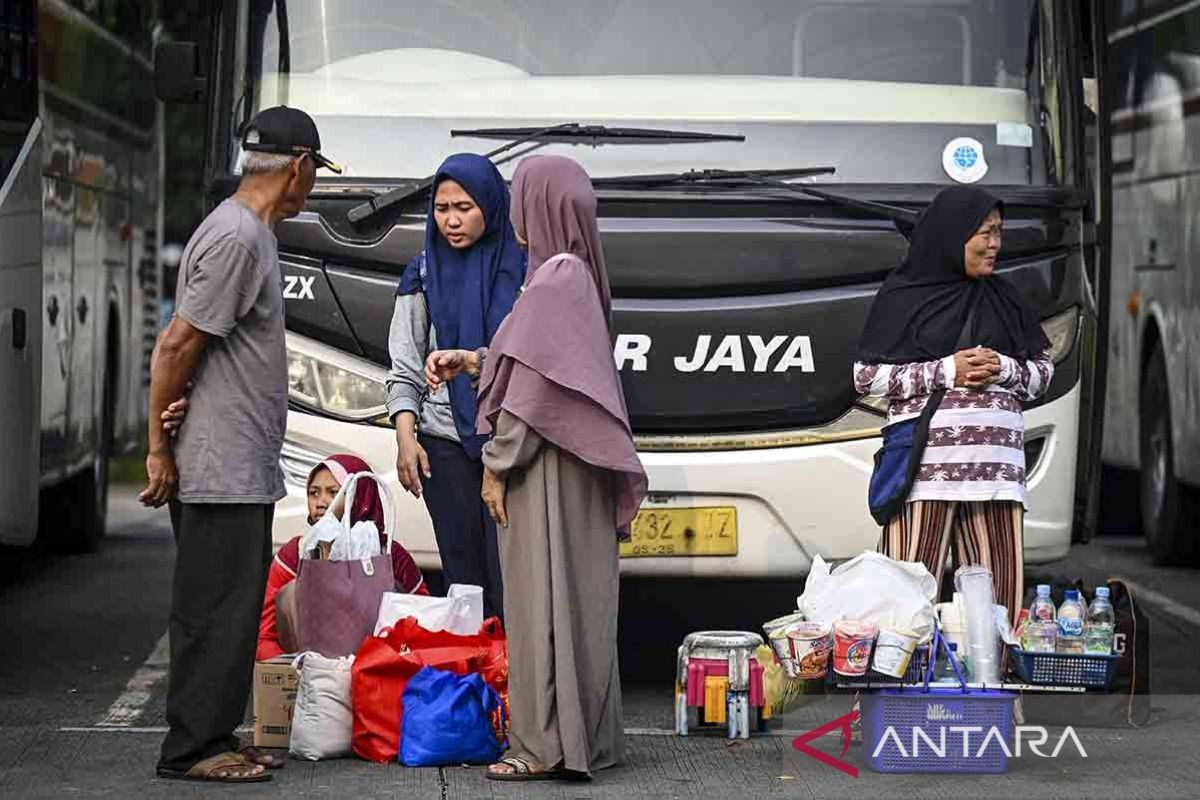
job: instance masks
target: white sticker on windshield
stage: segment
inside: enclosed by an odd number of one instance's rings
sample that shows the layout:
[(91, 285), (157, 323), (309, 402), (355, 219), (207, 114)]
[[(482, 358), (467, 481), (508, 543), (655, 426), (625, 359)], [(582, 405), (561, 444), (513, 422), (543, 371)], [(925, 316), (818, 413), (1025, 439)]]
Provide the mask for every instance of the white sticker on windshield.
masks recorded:
[(1033, 132), (1031, 126), (1023, 123), (999, 122), (996, 126), (997, 145), (1014, 147), (1031, 148), (1033, 144)]
[(950, 141), (944, 149), (942, 156), (943, 168), (949, 177), (958, 183), (973, 183), (982, 179), (989, 169), (984, 157), (983, 145), (977, 140), (969, 137), (962, 137)]

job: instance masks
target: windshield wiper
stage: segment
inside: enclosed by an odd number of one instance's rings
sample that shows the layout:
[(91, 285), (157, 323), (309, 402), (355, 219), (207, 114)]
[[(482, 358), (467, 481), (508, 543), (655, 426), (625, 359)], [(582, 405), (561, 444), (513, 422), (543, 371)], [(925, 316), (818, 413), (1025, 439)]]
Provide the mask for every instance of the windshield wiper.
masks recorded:
[(806, 177), (836, 173), (835, 166), (819, 167), (766, 170), (742, 170), (736, 171), (717, 169), (690, 170), (686, 172), (607, 177), (594, 179), (592, 184), (597, 187), (661, 188), (677, 185), (697, 185), (729, 190), (760, 186), (818, 198), (834, 204), (872, 214), (892, 221), (903, 235), (908, 237), (918, 217), (917, 212), (895, 206), (853, 198), (804, 185), (784, 182), (781, 178)]
[(734, 171), (719, 169), (694, 169), (679, 173), (663, 173), (617, 176), (596, 178), (592, 180), (593, 186), (600, 188), (616, 187), (645, 188), (684, 184), (707, 185), (716, 185), (726, 188), (754, 184), (759, 181), (751, 179), (768, 179), (809, 177), (836, 173), (836, 168), (832, 166), (820, 166), (764, 170), (752, 170)]
[[(419, 195), (430, 189), (435, 175), (430, 175), (411, 186), (391, 190), (350, 209), (346, 215), (351, 223), (358, 223), (374, 214)], [(483, 155), (483, 157), (491, 159), (530, 141), (540, 140), (544, 136), (574, 123), (568, 123), (564, 125), (557, 125), (539, 129), (530, 129), (529, 133), (513, 140)]]
[(611, 143), (626, 144), (661, 144), (718, 141), (746, 141), (744, 135), (692, 131), (587, 125), (579, 123), (566, 123), (550, 129), (541, 129), (529, 127), (458, 129), (450, 130), (450, 137), (505, 139), (535, 136), (539, 141), (598, 145)]
[[(583, 125), (574, 121), (541, 128), (531, 127), (464, 129), (451, 129), (450, 137), (496, 138), (512, 140), (483, 155), (490, 159), (531, 141), (544, 143), (555, 142), (589, 143), (594, 146), (605, 143), (644, 144), (662, 144), (704, 141), (746, 141), (743, 135), (701, 132)], [(428, 176), (414, 185), (392, 190), (350, 209), (347, 216), (351, 223), (358, 223), (376, 213), (424, 193), (431, 187), (434, 176)]]

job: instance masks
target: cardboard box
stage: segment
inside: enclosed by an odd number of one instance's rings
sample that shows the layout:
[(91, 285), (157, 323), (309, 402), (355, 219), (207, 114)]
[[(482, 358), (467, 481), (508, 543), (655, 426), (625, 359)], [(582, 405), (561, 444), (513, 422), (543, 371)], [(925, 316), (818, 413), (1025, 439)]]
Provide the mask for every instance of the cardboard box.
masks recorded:
[(253, 740), (255, 746), (269, 748), (287, 748), (289, 744), (293, 711), (298, 687), (298, 673), (292, 665), (293, 656), (282, 656), (271, 660), (256, 663), (254, 671), (253, 704), (254, 727)]

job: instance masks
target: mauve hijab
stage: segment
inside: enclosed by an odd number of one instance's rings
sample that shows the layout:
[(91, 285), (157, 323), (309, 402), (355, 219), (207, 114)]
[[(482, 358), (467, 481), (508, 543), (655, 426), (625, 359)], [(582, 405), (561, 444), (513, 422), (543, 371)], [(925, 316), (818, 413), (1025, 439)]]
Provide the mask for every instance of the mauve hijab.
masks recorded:
[(512, 183), (512, 222), (517, 233), (529, 243), (530, 264), (521, 296), (492, 341), (481, 382), (477, 428), (480, 433), (491, 433), (502, 409), (509, 411), (549, 442), (589, 464), (613, 473), (615, 496), (614, 523), (616, 530), (626, 532), (646, 496), (648, 481), (634, 445), (624, 397), (609, 338), (610, 293), (597, 222), (597, 202), (588, 174), (575, 162), (564, 157), (538, 156), (521, 161)]
[(609, 318), (611, 311), (611, 292), (597, 222), (597, 202), (590, 178), (580, 165), (568, 158), (556, 156), (531, 156), (521, 162), (513, 177), (511, 214), (513, 227), (517, 235), (528, 243), (527, 285), (537, 265), (543, 265), (556, 255), (567, 253), (574, 255), (589, 266), (605, 318)]

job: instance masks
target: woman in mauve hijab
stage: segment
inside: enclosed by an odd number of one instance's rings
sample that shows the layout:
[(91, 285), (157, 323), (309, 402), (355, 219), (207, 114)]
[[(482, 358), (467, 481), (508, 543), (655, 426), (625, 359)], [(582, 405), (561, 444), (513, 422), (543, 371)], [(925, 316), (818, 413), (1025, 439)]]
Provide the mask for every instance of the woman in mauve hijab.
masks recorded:
[(611, 297), (597, 223), (597, 201), (588, 175), (576, 162), (563, 157), (539, 156), (522, 160), (512, 180), (512, 222), (518, 238), (529, 250), (529, 268), (520, 297), (487, 349), (434, 352), (427, 361), (426, 377), (434, 388), (458, 374), (480, 375), (478, 431), (494, 435), (483, 448), (485, 504), (498, 523), (510, 665), (511, 752), (487, 772), (492, 780), (578, 779), (619, 763), (623, 756), (622, 710), (617, 652), (618, 546), (646, 494), (647, 480), (634, 446), (621, 384), (612, 356), (609, 332)]

